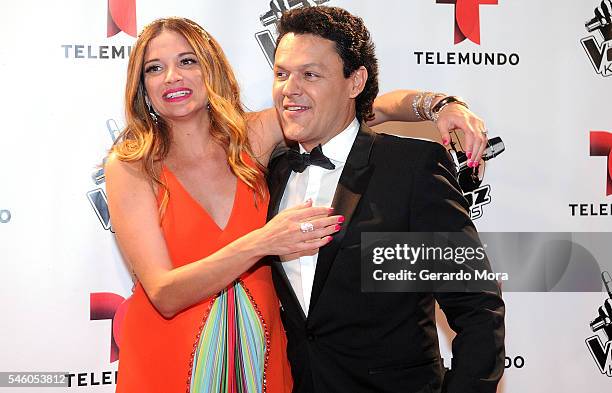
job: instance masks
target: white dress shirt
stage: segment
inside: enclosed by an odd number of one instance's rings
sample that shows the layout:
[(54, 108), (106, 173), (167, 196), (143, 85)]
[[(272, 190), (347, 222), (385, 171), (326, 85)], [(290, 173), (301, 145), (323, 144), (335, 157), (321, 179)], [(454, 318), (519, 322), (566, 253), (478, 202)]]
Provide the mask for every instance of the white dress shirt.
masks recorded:
[[(331, 161), (335, 165), (335, 169), (329, 170), (313, 165), (308, 166), (302, 173), (292, 172), (289, 178), (279, 206), (279, 211), (298, 205), (310, 198), (313, 202), (313, 206), (322, 206), (331, 207), (336, 188), (347, 158), (357, 135), (359, 128), (359, 123), (355, 117), (349, 126), (322, 146), (322, 151)], [(309, 307), (318, 254), (310, 255), (301, 255), (294, 259), (283, 260), (282, 265), (304, 312), (307, 316)], [(305, 149), (300, 145), (300, 152), (304, 153)]]

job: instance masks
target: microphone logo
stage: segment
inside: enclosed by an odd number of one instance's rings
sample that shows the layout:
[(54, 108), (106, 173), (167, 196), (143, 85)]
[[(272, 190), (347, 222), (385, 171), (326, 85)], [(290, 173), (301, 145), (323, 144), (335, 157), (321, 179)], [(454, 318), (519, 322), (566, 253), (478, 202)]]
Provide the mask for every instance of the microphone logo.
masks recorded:
[(107, 37), (111, 37), (122, 31), (135, 38), (137, 34), (136, 27), (136, 0), (108, 0), (107, 15)]
[(480, 17), (479, 15), (480, 5), (498, 5), (498, 0), (436, 0), (437, 4), (455, 4), (455, 18), (454, 43), (457, 44), (467, 39), (479, 45), (480, 45)]

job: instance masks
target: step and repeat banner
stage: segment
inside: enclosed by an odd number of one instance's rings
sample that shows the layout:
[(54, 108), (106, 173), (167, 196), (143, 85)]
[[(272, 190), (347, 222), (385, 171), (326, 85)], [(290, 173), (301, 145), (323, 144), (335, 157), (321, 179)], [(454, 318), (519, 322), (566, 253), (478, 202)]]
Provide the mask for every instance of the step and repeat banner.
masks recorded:
[[(128, 58), (137, 33), (153, 19), (165, 16), (186, 16), (200, 23), (222, 44), (241, 83), (245, 105), (252, 111), (270, 106), (275, 26), (279, 13), (288, 8), (324, 5), (343, 7), (364, 19), (372, 34), (379, 58), (381, 93), (404, 87), (461, 95), (487, 124), (490, 136), (502, 136), (506, 150), (487, 163), (483, 184), (465, 195), (479, 231), (543, 233), (608, 232), (612, 230), (612, 5), (609, 0), (378, 0), (282, 0), (185, 0), (181, 1), (139, 0), (40, 1), (0, 2), (0, 74), (2, 78), (0, 142), (0, 378), (27, 372), (65, 374), (69, 387), (47, 388), (43, 391), (112, 392), (116, 384), (121, 322), (133, 283), (114, 239), (107, 207), (102, 159), (123, 126), (123, 92)], [(561, 286), (555, 279), (538, 292), (505, 292), (507, 307), (506, 371), (499, 392), (602, 392), (612, 388), (612, 352), (610, 320), (600, 316), (599, 308), (609, 296), (598, 276), (612, 260), (610, 249), (593, 252), (564, 235), (574, 250), (586, 251), (592, 258), (596, 284)], [(386, 132), (438, 138), (431, 126), (394, 123), (379, 128)], [(441, 342), (446, 364), (450, 364), (451, 331), (439, 312)], [(533, 242), (517, 243), (507, 251), (529, 256)], [(42, 386), (11, 388), (3, 382), (0, 391), (39, 392)]]

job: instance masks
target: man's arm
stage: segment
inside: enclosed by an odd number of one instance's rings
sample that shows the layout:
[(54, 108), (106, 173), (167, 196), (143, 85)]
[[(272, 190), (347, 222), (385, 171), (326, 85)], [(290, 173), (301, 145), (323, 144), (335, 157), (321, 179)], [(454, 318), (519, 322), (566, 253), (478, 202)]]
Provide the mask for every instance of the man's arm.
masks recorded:
[[(446, 316), (450, 326), (457, 334), (452, 344), (453, 357), (451, 371), (447, 372), (444, 380), (442, 392), (453, 393), (494, 393), (504, 370), (504, 319), (505, 307), (497, 284), (495, 290), (469, 293), (436, 293), (435, 297)], [(463, 232), (476, 240), (477, 232), (469, 216), (469, 208), (459, 189), (453, 167), (447, 154), (441, 146), (432, 143), (432, 148), (426, 150), (421, 158), (422, 168), (418, 170), (414, 185), (413, 208), (411, 227), (413, 231), (446, 232)]]

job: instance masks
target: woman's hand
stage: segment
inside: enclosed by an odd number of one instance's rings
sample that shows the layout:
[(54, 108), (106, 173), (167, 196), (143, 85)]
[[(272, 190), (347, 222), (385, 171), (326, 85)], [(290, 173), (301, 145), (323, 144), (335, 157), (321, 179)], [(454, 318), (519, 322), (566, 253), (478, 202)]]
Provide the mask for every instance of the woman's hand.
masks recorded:
[(331, 241), (331, 235), (342, 229), (340, 225), (344, 220), (343, 216), (337, 215), (328, 216), (334, 210), (326, 207), (312, 207), (312, 200), (285, 210), (277, 215), (263, 227), (255, 232), (259, 238), (258, 243), (262, 255), (282, 255), (300, 253), (305, 251), (318, 249)]
[[(454, 130), (461, 130), (463, 134), (463, 142), (462, 146), (468, 158), (468, 166), (473, 167), (477, 166), (487, 145), (488, 138), (483, 120), (463, 105), (455, 103), (449, 103), (440, 110), (438, 119), (435, 123), (444, 145), (448, 145), (451, 140), (450, 132)], [(375, 118), (367, 122), (368, 126), (374, 126), (389, 121), (404, 121), (408, 122), (423, 121), (423, 119), (415, 113), (414, 103), (421, 93), (415, 90), (396, 90), (377, 97), (373, 105)], [(436, 97), (431, 104), (432, 108), (443, 97)]]
[(463, 131), (463, 147), (468, 159), (468, 166), (473, 168), (477, 166), (487, 145), (488, 140), (486, 128), (483, 120), (476, 115), (467, 108), (462, 105), (451, 103), (446, 106), (440, 111), (438, 119), (435, 124), (441, 136), (444, 145), (447, 145), (451, 139), (450, 132), (457, 129)]

